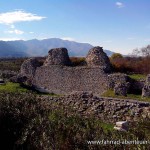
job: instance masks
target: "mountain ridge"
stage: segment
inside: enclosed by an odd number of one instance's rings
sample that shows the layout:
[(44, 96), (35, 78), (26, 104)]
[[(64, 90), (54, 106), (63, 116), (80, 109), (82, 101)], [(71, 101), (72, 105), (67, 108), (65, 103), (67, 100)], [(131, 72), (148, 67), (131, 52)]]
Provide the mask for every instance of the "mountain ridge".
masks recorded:
[[(73, 41), (65, 40), (58, 38), (51, 38), (47, 39), (40, 40), (36, 39), (33, 39), (25, 41), (24, 40), (8, 41), (0, 41), (0, 57), (31, 57), (42, 56), (46, 56), (49, 50), (53, 48), (64, 47), (68, 49), (69, 56), (82, 56), (80, 57), (86, 56), (89, 50), (94, 47), (94, 46), (88, 43), (82, 43)], [(103, 50), (108, 54), (106, 55), (110, 56), (115, 52), (113, 52), (109, 50)]]

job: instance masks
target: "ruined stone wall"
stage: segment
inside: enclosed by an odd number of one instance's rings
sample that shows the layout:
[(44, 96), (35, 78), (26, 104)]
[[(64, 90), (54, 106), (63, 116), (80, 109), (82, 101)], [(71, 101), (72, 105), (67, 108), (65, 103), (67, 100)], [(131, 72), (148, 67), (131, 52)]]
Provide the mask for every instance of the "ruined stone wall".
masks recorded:
[(150, 118), (150, 103), (146, 102), (144, 102), (134, 99), (134, 100), (114, 98), (102, 97), (94, 96), (93, 93), (89, 92), (73, 92), (71, 94), (59, 97), (57, 97), (43, 96), (42, 99), (48, 99), (48, 101), (55, 102), (59, 103), (65, 107), (73, 108), (75, 111), (81, 115), (86, 116), (94, 115), (94, 117), (98, 117), (101, 120), (109, 122), (115, 122), (121, 120), (134, 121), (142, 119)]
[(43, 66), (38, 65), (38, 63), (35, 59), (31, 59), (27, 60), (22, 64), (21, 69), (21, 74), (26, 77), (27, 77), (27, 81), (26, 82), (34, 87), (38, 90), (42, 92), (45, 92), (59, 94), (67, 94), (73, 91), (91, 91), (95, 94), (101, 95), (104, 92), (109, 89), (113, 89), (116, 85), (119, 81), (119, 83), (116, 89), (119, 89), (117, 93), (126, 93), (127, 89), (126, 84), (127, 80), (127, 76), (123, 74), (109, 74), (112, 73), (112, 67), (108, 57), (101, 47), (95, 47), (91, 49), (90, 49), (86, 57), (85, 62), (86, 60), (86, 65), (84, 66), (79, 66), (73, 67), (71, 62), (66, 48), (58, 48), (52, 49), (50, 50), (46, 59), (43, 65)]
[(95, 94), (101, 94), (105, 91), (107, 90), (108, 81), (108, 77), (106, 73), (98, 67), (91, 67), (85, 66), (81, 67), (73, 67), (54, 65), (50, 65), (52, 66), (42, 66), (37, 68), (35, 74), (33, 82), (33, 86), (34, 86), (39, 90), (44, 91), (44, 90), (51, 93), (62, 94), (67, 94), (73, 91), (91, 91)]

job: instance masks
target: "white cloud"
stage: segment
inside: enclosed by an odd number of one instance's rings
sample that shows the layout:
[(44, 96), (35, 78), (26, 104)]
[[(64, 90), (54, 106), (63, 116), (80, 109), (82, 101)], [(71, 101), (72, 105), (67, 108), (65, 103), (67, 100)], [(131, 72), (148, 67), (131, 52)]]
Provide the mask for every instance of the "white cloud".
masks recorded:
[(18, 40), (22, 40), (24, 39), (16, 38), (0, 38), (0, 41), (14, 41)]
[(43, 19), (47, 17), (45, 17), (36, 15), (36, 14), (29, 13), (22, 10), (15, 10), (17, 11), (2, 13), (0, 13), (0, 23), (3, 24), (9, 25), (12, 24), (19, 22), (32, 21), (38, 21)]
[(16, 34), (20, 34), (18, 35), (23, 34), (24, 34), (24, 31), (19, 30), (15, 29), (13, 30), (5, 31), (5, 33)]
[(63, 40), (74, 41), (76, 40), (70, 37), (64, 37), (60, 39), (62, 39)]
[(119, 8), (121, 8), (125, 6), (124, 4), (120, 2), (116, 2), (116, 6)]

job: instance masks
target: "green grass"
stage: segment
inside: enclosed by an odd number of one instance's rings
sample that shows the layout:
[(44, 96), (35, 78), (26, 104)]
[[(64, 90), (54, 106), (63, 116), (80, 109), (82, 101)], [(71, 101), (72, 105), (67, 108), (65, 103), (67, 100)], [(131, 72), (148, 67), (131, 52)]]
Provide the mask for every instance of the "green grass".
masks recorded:
[(53, 93), (42, 93), (38, 91), (34, 90), (29, 87), (25, 86), (22, 86), (18, 83), (7, 82), (6, 84), (2, 85), (0, 85), (0, 92), (10, 92), (15, 93), (15, 92), (19, 93), (26, 92), (31, 92), (38, 95), (45, 95), (49, 96), (58, 97), (62, 95), (57, 95)]
[(108, 131), (114, 130), (114, 125), (110, 123), (106, 123), (101, 121), (99, 121), (100, 126), (104, 129), (105, 132)]
[(3, 92), (25, 92), (30, 91), (28, 89), (21, 87), (19, 83), (15, 83), (9, 82), (3, 85), (0, 85), (0, 91)]
[(150, 102), (150, 98), (142, 98), (141, 95), (135, 94), (127, 94), (126, 98), (125, 96), (123, 96), (115, 95), (113, 90), (109, 90), (105, 92), (105, 94), (104, 92), (102, 96), (105, 97), (119, 98), (126, 99), (133, 99), (141, 101), (145, 101)]
[(146, 79), (146, 75), (140, 74), (131, 74), (133, 75), (128, 75), (129, 77), (135, 80)]

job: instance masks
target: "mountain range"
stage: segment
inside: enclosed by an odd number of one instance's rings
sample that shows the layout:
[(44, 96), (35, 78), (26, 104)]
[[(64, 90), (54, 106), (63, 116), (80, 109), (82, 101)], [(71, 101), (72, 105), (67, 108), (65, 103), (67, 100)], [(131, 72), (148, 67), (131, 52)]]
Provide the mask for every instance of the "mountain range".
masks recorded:
[[(49, 39), (38, 40), (36, 39), (31, 40), (23, 41), (25, 40), (9, 41), (0, 41), (0, 57), (28, 57), (41, 56), (45, 56), (47, 55), (49, 50), (53, 48), (64, 47), (68, 49), (69, 56), (86, 56), (90, 48), (94, 47), (90, 44), (86, 43), (81, 43), (72, 41), (64, 40), (57, 38), (51, 38)], [(115, 52), (113, 52), (109, 50), (104, 50), (108, 56), (110, 56)]]

